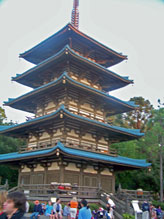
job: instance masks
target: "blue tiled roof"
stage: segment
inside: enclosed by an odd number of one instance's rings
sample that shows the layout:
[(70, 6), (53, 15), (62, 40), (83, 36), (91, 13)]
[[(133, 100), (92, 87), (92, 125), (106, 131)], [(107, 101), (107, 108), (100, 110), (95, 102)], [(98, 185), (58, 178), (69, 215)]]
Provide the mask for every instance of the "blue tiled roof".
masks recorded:
[(31, 72), (36, 70), (51, 62), (59, 56), (62, 55), (62, 54), (66, 49), (71, 53), (77, 57), (78, 57), (84, 61), (85, 61), (95, 66), (111, 75), (115, 77), (119, 77), (118, 78), (123, 80), (129, 83), (133, 82), (133, 81), (128, 79), (128, 77), (125, 77), (121, 76), (114, 72), (106, 68), (101, 65), (90, 60), (78, 54), (72, 50), (69, 46), (70, 45), (66, 45), (63, 49), (54, 55), (48, 58), (32, 68), (28, 70), (22, 74), (18, 74), (14, 77), (12, 77), (13, 80), (17, 80), (16, 79), (25, 75), (31, 73)]
[(6, 104), (11, 103), (15, 101), (20, 99), (21, 98), (25, 97), (37, 92), (42, 90), (48, 87), (50, 87), (50, 86), (55, 84), (63, 78), (63, 76), (65, 76), (68, 74), (64, 73), (59, 77), (59, 78), (53, 81), (43, 85), (39, 87), (34, 89), (31, 91), (20, 96), (16, 98), (9, 98), (8, 101), (4, 101), (4, 104), (8, 105)]
[[(46, 47), (51, 47), (52, 43), (54, 43), (53, 40), (59, 34), (64, 30), (69, 29), (73, 30), (74, 33), (81, 36), (91, 42), (95, 45), (96, 45), (100, 48), (104, 49), (110, 53), (112, 53), (118, 58), (121, 60), (123, 60), (127, 59), (127, 56), (123, 55), (121, 54), (123, 53), (119, 53), (106, 46), (92, 38), (85, 34), (75, 28), (69, 23), (68, 24), (56, 33), (51, 36), (29, 50), (21, 54), (20, 53), (20, 57), (22, 57), (30, 61), (33, 60), (33, 56), (31, 60), (31, 58), (27, 58), (28, 55), (30, 57), (29, 53), (30, 54), (35, 53), (38, 49), (42, 52), (44, 49), (44, 52)], [(31, 61), (34, 62), (35, 64), (39, 62)]]
[(80, 119), (82, 121), (86, 121), (88, 124), (88, 122), (94, 125), (97, 124), (97, 125), (102, 127), (107, 128), (114, 132), (122, 132), (122, 134), (127, 134), (134, 135), (136, 137), (140, 137), (144, 136), (144, 133), (140, 133), (140, 130), (136, 129), (129, 129), (121, 127), (109, 125), (109, 124), (101, 122), (94, 120), (78, 115), (72, 113), (65, 108), (64, 105), (61, 105), (55, 112), (48, 115), (40, 116), (42, 117), (35, 118), (26, 122), (19, 124), (17, 124), (7, 129), (0, 131), (0, 133), (3, 132), (7, 131), (8, 132), (14, 128), (14, 129), (18, 127), (26, 126), (34, 124), (38, 121), (40, 122), (41, 121), (47, 118), (51, 119), (52, 118), (58, 114), (58, 112), (62, 111), (65, 112), (66, 115), (69, 115), (74, 118)]
[(66, 72), (64, 73), (57, 79), (53, 81), (39, 87), (19, 97), (14, 99), (15, 98), (9, 98), (9, 100), (5, 102), (4, 102), (7, 106), (7, 104), (11, 104), (11, 103), (23, 98), (24, 97), (34, 94), (40, 91), (50, 87), (53, 85), (54, 85), (60, 81), (64, 76), (69, 80), (76, 84), (80, 84), (79, 85), (95, 92), (104, 96), (104, 97), (108, 97), (110, 99), (114, 101), (117, 101), (118, 103), (126, 105), (128, 107), (133, 107), (133, 108), (138, 106), (139, 105), (134, 105), (136, 104), (132, 101), (123, 101), (117, 98), (99, 90), (86, 85), (75, 80), (74, 81), (71, 77), (70, 78)]
[(142, 168), (147, 167), (151, 165), (150, 163), (146, 163), (146, 160), (134, 159), (120, 156), (114, 157), (108, 155), (97, 153), (85, 151), (77, 149), (70, 148), (64, 147), (64, 145), (60, 142), (58, 142), (56, 146), (50, 149), (47, 149), (38, 151), (26, 152), (22, 153), (14, 152), (16, 153), (2, 154), (0, 156), (0, 162), (7, 162), (9, 159), (10, 161), (28, 158), (38, 156), (38, 155), (43, 156), (47, 156), (48, 154), (52, 154), (56, 149), (60, 149), (63, 152), (67, 154), (84, 158), (86, 158), (103, 161), (111, 163), (118, 165), (134, 166), (135, 167)]
[(0, 126), (0, 131), (3, 131), (15, 126), (16, 125), (7, 125), (9, 126), (3, 125), (5, 126)]
[(89, 122), (93, 122), (98, 125), (101, 125), (108, 128), (112, 129), (116, 131), (119, 131), (131, 134), (138, 136), (144, 136), (144, 133), (140, 133), (140, 129), (129, 129), (117, 126), (113, 126), (106, 123), (104, 123), (94, 120), (84, 117), (74, 114), (64, 108), (64, 111), (68, 114), (72, 116), (80, 119), (85, 120)]

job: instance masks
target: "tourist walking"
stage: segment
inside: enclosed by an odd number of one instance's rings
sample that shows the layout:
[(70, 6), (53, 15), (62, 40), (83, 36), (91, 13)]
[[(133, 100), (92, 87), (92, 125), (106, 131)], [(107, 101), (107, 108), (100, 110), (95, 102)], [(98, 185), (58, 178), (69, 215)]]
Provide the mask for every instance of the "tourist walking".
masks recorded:
[(82, 207), (79, 211), (78, 219), (91, 219), (92, 217), (91, 210), (90, 210), (87, 202), (84, 198), (82, 201), (81, 199), (81, 207)]
[(70, 213), (71, 219), (76, 219), (77, 210), (78, 204), (77, 199), (78, 198), (74, 197), (73, 198), (70, 202)]
[(53, 209), (55, 216), (56, 219), (62, 219), (62, 207), (60, 203), (60, 199), (58, 198), (57, 197), (56, 202), (53, 206)]
[(24, 214), (26, 210), (26, 198), (24, 194), (25, 193), (18, 192), (14, 192), (9, 194), (8, 193), (6, 201), (5, 200), (3, 207), (4, 209), (4, 213), (0, 215), (0, 219), (9, 219), (7, 218), (14, 219), (25, 219)]
[(33, 212), (30, 217), (30, 219), (34, 219), (32, 218), (35, 217), (35, 219), (37, 219), (40, 214), (41, 216), (42, 212), (42, 205), (38, 202), (40, 201), (36, 200), (35, 203)]
[(113, 208), (109, 205), (111, 204), (107, 204), (107, 210), (105, 214), (106, 218), (109, 219), (113, 219), (114, 217), (113, 212)]
[(115, 204), (111, 198), (110, 199), (110, 195), (107, 196), (107, 201), (110, 206), (114, 209), (115, 208)]

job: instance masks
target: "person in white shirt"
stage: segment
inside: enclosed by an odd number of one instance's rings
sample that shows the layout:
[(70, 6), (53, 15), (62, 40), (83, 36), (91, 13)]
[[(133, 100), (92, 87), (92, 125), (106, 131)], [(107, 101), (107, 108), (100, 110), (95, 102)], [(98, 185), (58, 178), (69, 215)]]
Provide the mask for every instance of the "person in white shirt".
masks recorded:
[(26, 201), (26, 213), (30, 212), (29, 211), (29, 206), (30, 208), (28, 201)]
[(109, 205), (114, 209), (115, 207), (115, 203), (113, 201), (110, 197), (111, 196), (107, 196), (107, 200)]

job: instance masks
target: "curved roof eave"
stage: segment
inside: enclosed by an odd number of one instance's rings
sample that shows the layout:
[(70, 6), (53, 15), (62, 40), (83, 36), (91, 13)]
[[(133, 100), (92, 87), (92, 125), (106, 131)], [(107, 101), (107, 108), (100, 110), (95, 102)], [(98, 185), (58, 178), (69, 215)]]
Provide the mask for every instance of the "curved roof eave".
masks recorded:
[(48, 149), (41, 150), (37, 151), (19, 153), (17, 152), (6, 154), (1, 154), (0, 157), (0, 163), (14, 161), (28, 158), (40, 156), (39, 157), (49, 156), (53, 155), (56, 151), (58, 149), (65, 154), (77, 157), (99, 161), (108, 162), (106, 163), (111, 163), (114, 165), (122, 165), (129, 166), (137, 168), (145, 168), (150, 166), (151, 165), (150, 163), (146, 163), (146, 160), (134, 159), (120, 156), (114, 157), (111, 156), (106, 154), (102, 154), (94, 152), (85, 151), (78, 149), (69, 148), (65, 147), (64, 146), (61, 142), (58, 142), (56, 146), (52, 148)]
[(75, 28), (69, 23), (68, 24), (64, 26), (64, 27), (54, 34), (46, 39), (42, 41), (38, 44), (32, 48), (28, 50), (23, 53), (20, 54), (21, 59), (22, 58), (25, 58), (25, 56), (42, 46), (49, 42), (49, 41), (53, 39), (63, 32), (66, 28), (68, 31), (68, 27), (71, 28), (72, 31), (78, 35), (79, 35), (90, 41), (94, 44), (95, 44), (108, 52), (112, 53), (113, 54), (123, 60), (126, 60), (127, 58), (127, 56), (121, 54), (115, 51), (99, 42), (85, 34)]
[(57, 58), (61, 56), (65, 51), (66, 50), (76, 57), (76, 58), (80, 58), (81, 60), (86, 62), (92, 65), (93, 66), (98, 68), (108, 74), (115, 78), (119, 79), (123, 81), (128, 84), (133, 83), (133, 80), (129, 80), (128, 77), (125, 77), (121, 76), (114, 72), (97, 63), (93, 62), (93, 61), (86, 58), (78, 54), (69, 47), (69, 45), (66, 45), (64, 48), (54, 55), (45, 60), (32, 68), (21, 74), (18, 74), (14, 77), (12, 77), (13, 82), (14, 81), (16, 81), (24, 76), (34, 72), (39, 69), (52, 62)]
[(45, 120), (51, 119), (56, 116), (59, 112), (63, 112), (68, 116), (72, 118), (74, 118), (83, 122), (85, 121), (87, 123), (93, 124), (98, 126), (99, 127), (106, 128), (113, 132), (115, 132), (120, 133), (124, 135), (128, 135), (133, 137), (135, 138), (144, 136), (144, 133), (140, 133), (140, 130), (138, 129), (129, 129), (121, 127), (109, 125), (109, 124), (101, 122), (94, 120), (81, 116), (74, 114), (67, 110), (64, 105), (61, 105), (56, 111), (50, 114), (35, 118), (31, 120), (27, 121), (23, 123), (17, 124), (4, 130), (0, 130), (0, 134), (7, 133), (5, 132), (10, 132), (16, 129), (29, 126)]
[(74, 80), (70, 77), (69, 77), (67, 73), (65, 72), (57, 79), (56, 80), (44, 85), (33, 90), (17, 98), (13, 99), (14, 98), (9, 98), (9, 100), (5, 102), (4, 101), (5, 105), (10, 106), (16, 102), (21, 100), (22, 99), (27, 98), (29, 96), (34, 95), (34, 94), (42, 91), (49, 88), (49, 87), (53, 86), (59, 82), (64, 77), (66, 77), (68, 80), (77, 85), (80, 85), (81, 87), (89, 89), (91, 91), (95, 92), (100, 95), (102, 95), (107, 98), (111, 100), (120, 104), (122, 104), (127, 107), (131, 108), (131, 110), (136, 109), (134, 108), (139, 107), (133, 103), (135, 102), (129, 101), (123, 101), (115, 97), (101, 91), (86, 85)]
[(47, 42), (52, 39), (63, 31), (68, 27), (69, 23), (67, 24), (61, 29), (51, 36), (40, 42), (40, 43), (28, 50), (23, 53), (22, 52), (19, 56), (20, 58), (24, 58), (26, 55), (30, 53), (34, 50), (40, 47)]

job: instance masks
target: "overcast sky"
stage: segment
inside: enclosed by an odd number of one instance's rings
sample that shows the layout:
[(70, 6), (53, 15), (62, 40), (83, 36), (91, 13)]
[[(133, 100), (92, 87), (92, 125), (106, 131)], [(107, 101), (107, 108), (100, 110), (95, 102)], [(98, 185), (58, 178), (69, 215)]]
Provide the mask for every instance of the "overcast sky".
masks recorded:
[[(156, 107), (158, 97), (164, 102), (164, 10), (164, 0), (80, 0), (80, 25), (79, 29), (83, 32), (111, 48), (128, 56), (128, 60), (113, 67), (110, 69), (123, 76), (128, 76), (134, 80), (134, 84), (110, 93), (124, 100), (128, 100), (132, 97), (137, 96), (142, 96), (147, 99)], [(9, 98), (13, 98), (21, 95), (29, 91), (30, 89), (15, 82), (11, 82), (11, 77), (18, 73), (22, 73), (33, 66), (33, 65), (24, 60), (19, 58), (19, 54), (29, 49), (38, 43), (56, 32), (64, 26), (70, 21), (73, 0), (0, 0), (0, 72), (1, 76), (0, 83), (0, 106)], [(4, 106), (8, 120), (21, 122), (30, 114)]]

